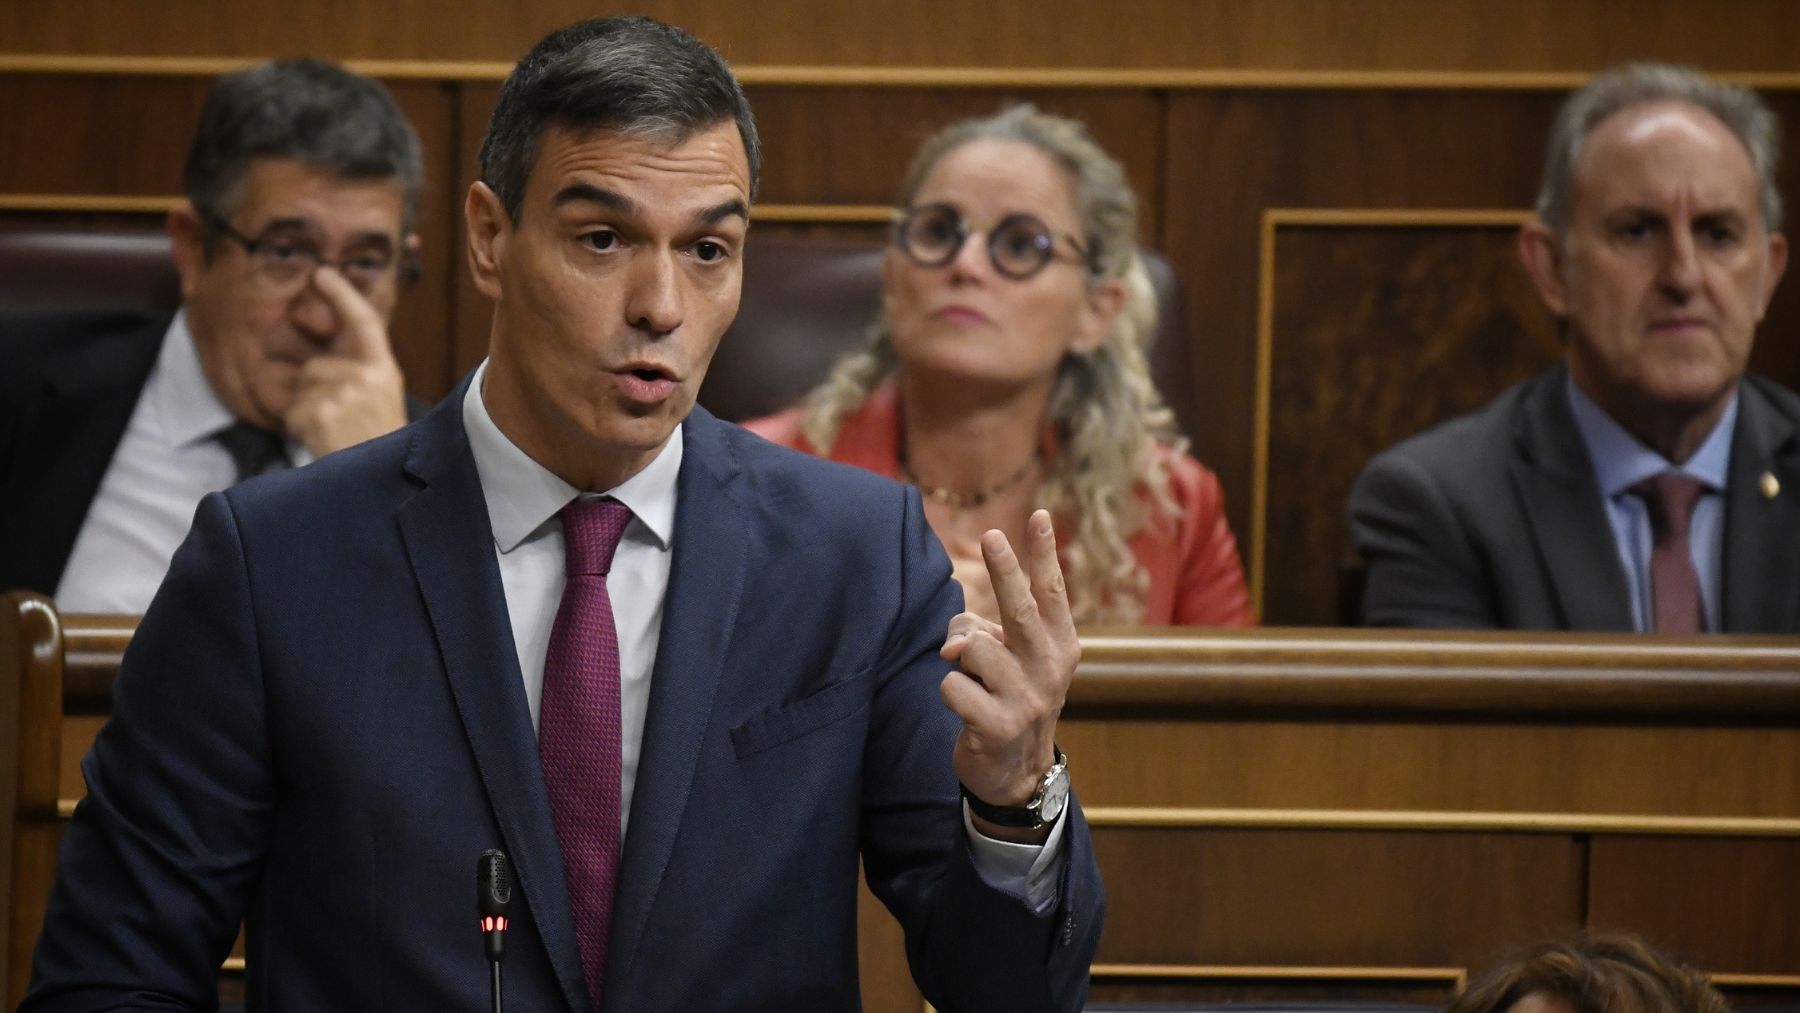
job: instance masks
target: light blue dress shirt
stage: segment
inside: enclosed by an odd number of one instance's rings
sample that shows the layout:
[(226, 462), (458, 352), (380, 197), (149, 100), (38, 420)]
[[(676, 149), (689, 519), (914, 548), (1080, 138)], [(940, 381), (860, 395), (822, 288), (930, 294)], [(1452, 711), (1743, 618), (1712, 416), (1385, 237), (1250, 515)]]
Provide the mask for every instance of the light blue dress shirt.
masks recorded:
[(1690, 519), (1689, 545), (1702, 596), (1707, 631), (1720, 629), (1720, 599), (1725, 491), (1739, 402), (1736, 391), (1715, 426), (1688, 461), (1678, 466), (1638, 441), (1571, 380), (1566, 383), (1570, 407), (1589, 456), (1628, 583), (1635, 629), (1647, 631), (1654, 615), (1651, 596), (1650, 558), (1653, 546), (1652, 524), (1646, 502), (1629, 491), (1634, 484), (1667, 471), (1698, 480), (1705, 488)]

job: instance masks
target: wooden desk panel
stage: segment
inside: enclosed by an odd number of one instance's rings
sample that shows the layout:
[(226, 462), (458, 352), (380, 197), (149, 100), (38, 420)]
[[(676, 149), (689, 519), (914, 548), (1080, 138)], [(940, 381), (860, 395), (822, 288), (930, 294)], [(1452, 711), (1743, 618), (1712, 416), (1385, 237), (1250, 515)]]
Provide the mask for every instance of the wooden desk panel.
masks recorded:
[(1100, 827), (1094, 841), (1108, 889), (1108, 918), (1098, 964), (1334, 966), (1345, 967), (1464, 967), (1506, 944), (1581, 923), (1583, 848), (1563, 835)]
[[(1077, 790), (1089, 815), (1111, 902), (1092, 994), (1098, 999), (1376, 999), (1436, 1003), (1501, 947), (1580, 922), (1641, 932), (1716, 971), (1732, 996), (1752, 1005), (1800, 996), (1800, 640), (1769, 638), (1692, 639), (1262, 630), (1243, 632), (1093, 632), (1058, 735), (1074, 761)], [(29, 678), (9, 754), (32, 765), (32, 785), (58, 785), (64, 815), (82, 789), (75, 764), (109, 706), (112, 677), (135, 620), (118, 617), (61, 616), (62, 640), (21, 653), (21, 615), (0, 614), (0, 661), (13, 679)], [(896, 927), (866, 896), (859, 919), (867, 1007), (882, 1013), (918, 1010)], [(23, 934), (51, 879), (59, 824), (40, 801), (14, 813), (13, 927)], [(13, 937), (13, 960), (29, 953), (29, 937)], [(49, 751), (35, 728), (62, 732)], [(51, 673), (62, 706), (42, 694)]]

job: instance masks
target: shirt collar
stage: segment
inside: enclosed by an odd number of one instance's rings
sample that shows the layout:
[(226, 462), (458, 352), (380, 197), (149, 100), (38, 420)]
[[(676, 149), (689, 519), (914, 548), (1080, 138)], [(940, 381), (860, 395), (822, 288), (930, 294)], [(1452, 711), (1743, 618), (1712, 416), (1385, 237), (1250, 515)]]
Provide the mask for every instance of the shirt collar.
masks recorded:
[(1713, 491), (1724, 490), (1729, 467), (1731, 443), (1738, 412), (1739, 397), (1735, 390), (1719, 420), (1692, 456), (1682, 465), (1674, 465), (1660, 454), (1641, 443), (1596, 403), (1570, 379), (1566, 381), (1569, 403), (1577, 426), (1587, 450), (1602, 494), (1607, 498), (1618, 496), (1645, 479), (1670, 471), (1698, 480)]
[(176, 314), (167, 331), (154, 368), (153, 407), (170, 446), (183, 447), (210, 439), (234, 422), (234, 417), (219, 397), (205, 375), (183, 310)]
[[(462, 404), (464, 420), (496, 543), (501, 553), (510, 553), (560, 512), (563, 507), (583, 493), (532, 459), (497, 427), (485, 406), (482, 391), (487, 364), (485, 360), (476, 370)], [(667, 550), (672, 542), (678, 476), (683, 455), (683, 431), (679, 425), (658, 455), (642, 470), (604, 494), (624, 504), (662, 550)]]

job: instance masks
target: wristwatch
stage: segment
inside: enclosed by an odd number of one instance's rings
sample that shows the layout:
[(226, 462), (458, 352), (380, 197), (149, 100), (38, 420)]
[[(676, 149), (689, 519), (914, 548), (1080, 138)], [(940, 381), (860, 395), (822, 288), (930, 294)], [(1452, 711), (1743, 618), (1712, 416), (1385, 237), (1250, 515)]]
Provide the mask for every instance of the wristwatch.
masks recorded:
[(965, 785), (961, 786), (962, 798), (974, 814), (996, 825), (1037, 830), (1055, 822), (1066, 808), (1069, 792), (1068, 760), (1061, 748), (1053, 746), (1056, 761), (1041, 779), (1031, 800), (1024, 806), (998, 806), (987, 803), (976, 796)]

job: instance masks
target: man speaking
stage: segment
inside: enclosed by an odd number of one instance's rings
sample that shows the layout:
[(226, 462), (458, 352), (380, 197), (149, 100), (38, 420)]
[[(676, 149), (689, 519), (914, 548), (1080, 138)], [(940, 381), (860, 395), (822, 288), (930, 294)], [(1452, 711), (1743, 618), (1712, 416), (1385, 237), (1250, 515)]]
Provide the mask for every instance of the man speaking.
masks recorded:
[(470, 269), (495, 304), (488, 361), (425, 420), (353, 450), (207, 498), (120, 670), (114, 715), (83, 766), (90, 790), (69, 831), (25, 1009), (211, 1008), (219, 964), (245, 922), (251, 1009), (481, 1009), (488, 982), (469, 886), (476, 855), (505, 850), (517, 879), (507, 951), (507, 1004), (521, 1010), (856, 1009), (855, 889), (859, 854), (873, 890), (904, 924), (914, 977), (940, 1010), (1079, 1009), (1103, 903), (1090, 842), (1052, 734), (1078, 651), (1045, 513), (1018, 554), (994, 531), (983, 545), (1006, 621), (997, 627), (967, 614), (913, 489), (774, 447), (693, 407), (696, 389), (735, 310), (760, 149), (740, 87), (716, 54), (680, 30), (637, 18), (587, 21), (549, 36), (521, 62), (503, 87), (466, 205)]

